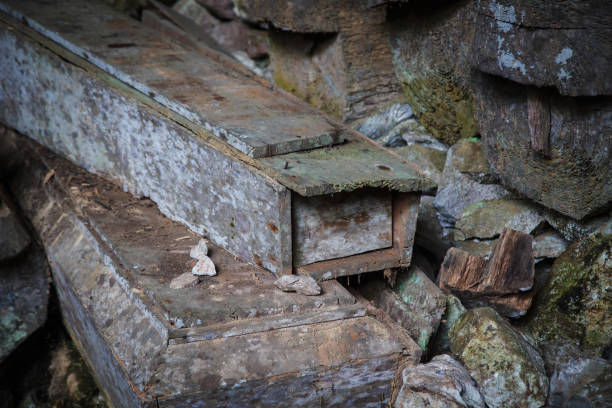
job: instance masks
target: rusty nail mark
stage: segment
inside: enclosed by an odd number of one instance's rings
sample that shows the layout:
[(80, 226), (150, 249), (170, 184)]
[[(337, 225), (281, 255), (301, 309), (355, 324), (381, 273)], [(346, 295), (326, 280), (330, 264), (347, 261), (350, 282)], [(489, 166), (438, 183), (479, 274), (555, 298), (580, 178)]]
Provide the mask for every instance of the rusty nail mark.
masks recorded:
[(266, 225), (268, 226), (273, 233), (278, 233), (278, 228), (274, 223), (270, 222), (269, 221)]

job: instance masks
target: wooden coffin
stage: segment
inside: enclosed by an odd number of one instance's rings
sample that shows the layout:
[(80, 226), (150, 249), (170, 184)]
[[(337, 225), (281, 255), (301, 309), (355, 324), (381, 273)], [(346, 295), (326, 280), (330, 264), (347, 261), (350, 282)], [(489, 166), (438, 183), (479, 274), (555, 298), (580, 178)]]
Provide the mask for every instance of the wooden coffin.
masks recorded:
[(421, 349), (407, 338), (399, 338), (387, 327), (365, 313), (365, 307), (336, 281), (321, 282), (322, 293), (315, 297), (282, 292), (273, 285), (274, 276), (264, 269), (239, 260), (218, 246), (209, 245), (209, 254), (217, 268), (218, 276), (207, 276), (185, 287), (173, 285), (178, 277), (190, 271), (196, 261), (189, 256), (190, 249), (201, 238), (186, 227), (163, 216), (150, 200), (136, 198), (112, 183), (83, 170), (23, 137), (10, 134), (16, 138), (25, 162), (10, 180), (10, 190), (39, 237), (48, 257), (64, 320), (70, 333), (93, 372), (112, 407), (213, 407), (378, 406), (389, 402), (396, 370), (404, 365), (417, 365)]
[(434, 186), (415, 165), (331, 120), (303, 102), (271, 87), (265, 80), (255, 77), (226, 56), (213, 50), (190, 49), (99, 3), (81, 0), (36, 2), (32, 0), (1, 0), (0, 15), (0, 121), (26, 135), (86, 169), (120, 183), (126, 191), (152, 199), (166, 216), (183, 224), (243, 260), (278, 274), (301, 273), (325, 279), (409, 264), (420, 191)]

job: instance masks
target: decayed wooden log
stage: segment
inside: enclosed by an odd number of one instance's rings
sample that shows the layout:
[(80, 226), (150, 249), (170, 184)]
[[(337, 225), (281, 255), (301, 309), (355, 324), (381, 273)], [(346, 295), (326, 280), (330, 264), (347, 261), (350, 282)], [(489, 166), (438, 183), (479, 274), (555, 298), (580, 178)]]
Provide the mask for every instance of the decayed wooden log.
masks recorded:
[(456, 248), (449, 248), (440, 270), (439, 285), (442, 289), (449, 291), (460, 297), (463, 302), (472, 307), (490, 305), (506, 316), (517, 317), (525, 314), (531, 305), (535, 291), (531, 290), (534, 283), (534, 262), (531, 235), (504, 228), (489, 261)]
[[(473, 84), (475, 95), (475, 112), (483, 137), (487, 158), (500, 177), (502, 183), (537, 202), (575, 219), (581, 219), (607, 206), (612, 198), (612, 158), (609, 146), (612, 139), (612, 97), (591, 97), (577, 98), (562, 96), (556, 93), (521, 85), (485, 74), (475, 74)], [(550, 109), (549, 119), (548, 150), (544, 141), (546, 137), (546, 103)], [(548, 156), (538, 153), (539, 145)]]
[(476, 32), (472, 49), (472, 63), (478, 70), (527, 85), (544, 86), (553, 86), (563, 95), (577, 96), (612, 95), (612, 9), (606, 0), (566, 1), (538, 1), (522, 0), (518, 1), (495, 0), (484, 2), (478, 2), (479, 12), (476, 22)]
[(479, 286), (482, 294), (499, 295), (510, 294), (527, 291), (532, 288), (534, 280), (534, 262), (532, 245), (533, 237), (529, 234), (524, 233), (506, 228), (504, 228), (493, 252), (488, 262), (485, 270), (483, 279)]

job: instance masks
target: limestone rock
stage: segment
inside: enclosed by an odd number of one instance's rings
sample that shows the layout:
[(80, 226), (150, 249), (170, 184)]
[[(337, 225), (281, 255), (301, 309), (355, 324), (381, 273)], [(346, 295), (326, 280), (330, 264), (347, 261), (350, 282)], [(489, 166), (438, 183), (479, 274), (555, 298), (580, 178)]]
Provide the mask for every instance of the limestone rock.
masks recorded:
[(213, 262), (210, 258), (205, 256), (197, 262), (195, 266), (192, 269), (192, 274), (200, 276), (214, 276), (217, 274), (215, 266)]
[(234, 0), (196, 0), (201, 4), (213, 13), (213, 14), (221, 19), (230, 20), (237, 18), (233, 10), (234, 6)]
[(549, 155), (543, 155), (533, 148), (528, 109), (530, 96), (534, 92), (548, 92), (544, 90), (536, 90), (486, 75), (474, 75), (475, 114), (480, 126), (487, 157), (503, 184), (538, 203), (575, 219), (581, 219), (606, 207), (612, 196), (612, 159), (609, 147), (611, 135), (612, 105), (610, 98), (590, 98), (587, 103), (579, 99), (553, 94), (542, 96), (548, 98), (547, 114), (550, 119), (550, 126), (545, 132), (550, 148)]
[(450, 235), (444, 228), (439, 220), (437, 211), (434, 205), (435, 201), (435, 197), (426, 195), (421, 196), (415, 236), (415, 244), (428, 249), (436, 258), (439, 264), (441, 263), (449, 247), (451, 246)]
[(585, 407), (602, 408), (607, 407), (612, 399), (612, 363), (602, 358), (590, 357), (580, 353), (574, 346), (567, 344), (547, 344), (542, 346), (543, 354), (548, 371), (551, 372), (550, 379), (550, 392), (548, 402), (549, 406), (556, 407)]
[(449, 334), (453, 325), (467, 310), (460, 301), (460, 299), (453, 295), (448, 295), (446, 309), (439, 326), (435, 336), (432, 351), (434, 354), (438, 354), (450, 352), (450, 341)]
[(429, 147), (425, 145), (415, 143), (411, 145), (393, 148), (392, 150), (404, 158), (417, 166), (426, 176), (439, 185), (442, 181), (442, 173), (446, 155), (444, 151)]
[(421, 124), (437, 138), (447, 143), (451, 144), (462, 138), (476, 135), (478, 131), (473, 115), (473, 102), (469, 89), (469, 73), (470, 65), (468, 61), (470, 47), (475, 28), (473, 22), (475, 16), (474, 1), (461, 1), (459, 2), (447, 2), (435, 8), (409, 4), (406, 8), (390, 11), (390, 42), (393, 54), (393, 64), (405, 99), (412, 107)]
[(600, 356), (612, 341), (612, 293), (609, 288), (612, 287), (612, 232), (605, 226), (586, 239), (572, 244), (553, 264), (547, 282), (537, 295), (526, 328), (540, 341), (550, 342), (569, 341), (588, 355)]
[(463, 140), (449, 148), (443, 173), (443, 180), (439, 186), (434, 203), (435, 207), (438, 212), (442, 226), (446, 228), (454, 228), (454, 224), (461, 216), (468, 205), (481, 201), (498, 199), (513, 196), (503, 186), (495, 184), (485, 184), (478, 181), (478, 179), (488, 179), (491, 172), (481, 173), (484, 168), (480, 165), (475, 165), (471, 163), (483, 163), (484, 153), (481, 142), (474, 140)]
[[(213, 10), (218, 11), (227, 9), (227, 5), (211, 0), (181, 0), (173, 6), (173, 10), (194, 21), (204, 32), (215, 40), (224, 48), (230, 52), (241, 51), (246, 52), (250, 58), (261, 58), (268, 55), (267, 34), (265, 31), (252, 28), (239, 20), (227, 21), (221, 21), (208, 11)], [(218, 7), (211, 7), (209, 6), (218, 3)]]
[[(358, 122), (353, 125), (357, 130), (371, 139), (379, 141), (383, 139), (395, 128), (410, 119), (414, 116), (411, 106), (408, 104), (395, 103), (370, 115), (366, 118)], [(390, 143), (386, 141), (388, 143), (380, 143), (389, 146), (398, 146), (394, 143)]]
[(34, 332), (46, 322), (49, 293), (49, 274), (47, 261), (42, 249), (33, 246), (28, 252), (16, 260), (0, 266), (0, 362), (2, 361)]
[(321, 292), (321, 288), (314, 278), (308, 276), (288, 275), (284, 275), (275, 281), (274, 280), (274, 285), (285, 292), (295, 292), (302, 295), (313, 296), (319, 295)]
[(198, 275), (196, 275), (191, 272), (186, 272), (170, 280), (169, 287), (173, 289), (181, 289), (196, 286), (199, 280)]
[(545, 221), (544, 217), (540, 214), (537, 207), (529, 202), (524, 200), (502, 199), (494, 200), (480, 201), (471, 204), (466, 207), (455, 225), (455, 230), (454, 239), (457, 241), (473, 238), (486, 239), (494, 238), (500, 234), (503, 228), (508, 228), (528, 234), (532, 232)]
[(17, 217), (11, 210), (7, 204), (2, 200), (2, 193), (0, 190), (0, 262), (14, 257), (18, 255), (22, 252), (29, 246), (31, 241), (29, 235), (26, 231)]
[(208, 248), (204, 239), (200, 239), (198, 243), (195, 246), (191, 248), (190, 253), (190, 257), (194, 259), (201, 260), (205, 259), (208, 255)]
[(361, 289), (361, 293), (376, 306), (384, 311), (396, 322), (406, 330), (410, 336), (423, 350), (427, 349), (431, 338), (437, 329), (446, 306), (446, 297), (436, 285), (428, 278), (426, 274), (413, 264), (409, 269), (401, 271), (398, 275), (396, 285), (393, 290), (389, 289), (383, 281), (372, 281), (365, 284)]
[(485, 408), (485, 404), (476, 384), (464, 367), (449, 355), (443, 354), (434, 357), (429, 364), (405, 368), (402, 374), (403, 384), (394, 404), (394, 408), (433, 407), (445, 408), (450, 407)]
[(549, 258), (556, 258), (562, 254), (568, 247), (571, 243), (566, 240), (556, 231), (546, 231), (535, 236), (533, 244), (534, 256), (536, 259)]
[(521, 407), (538, 408), (545, 404), (548, 392), (549, 382), (545, 372), (544, 363), (538, 351), (528, 337), (517, 331), (491, 308), (477, 308), (465, 312), (453, 326), (450, 333), (451, 350), (465, 366), (478, 385), (486, 403), (489, 408)]

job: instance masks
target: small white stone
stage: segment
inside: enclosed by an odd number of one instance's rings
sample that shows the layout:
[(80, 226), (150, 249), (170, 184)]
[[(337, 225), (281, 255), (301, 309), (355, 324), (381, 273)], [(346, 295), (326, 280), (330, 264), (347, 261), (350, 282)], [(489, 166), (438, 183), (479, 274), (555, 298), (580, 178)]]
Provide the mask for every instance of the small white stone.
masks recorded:
[(214, 264), (211, 259), (206, 256), (204, 256), (202, 260), (201, 258), (193, 268), (192, 271), (192, 275), (205, 276), (216, 276), (216, 269)]
[(207, 257), (208, 253), (208, 250), (205, 239), (200, 239), (200, 241), (195, 246), (191, 248), (190, 253), (190, 257), (194, 259), (201, 260), (202, 260)]
[(170, 288), (175, 289), (181, 289), (197, 285), (198, 281), (198, 276), (194, 275), (190, 272), (186, 272), (174, 278), (169, 284)]
[(312, 277), (295, 275), (284, 275), (272, 283), (284, 292), (295, 292), (299, 294), (310, 296), (315, 296), (321, 294), (321, 289), (317, 282)]

